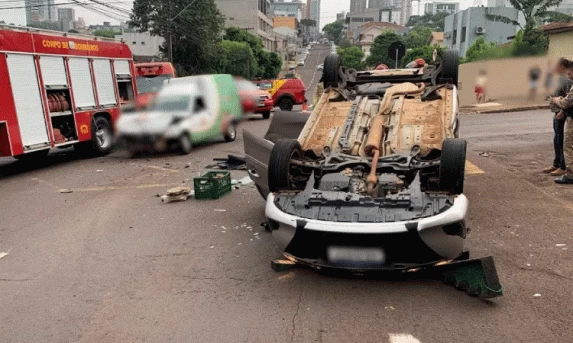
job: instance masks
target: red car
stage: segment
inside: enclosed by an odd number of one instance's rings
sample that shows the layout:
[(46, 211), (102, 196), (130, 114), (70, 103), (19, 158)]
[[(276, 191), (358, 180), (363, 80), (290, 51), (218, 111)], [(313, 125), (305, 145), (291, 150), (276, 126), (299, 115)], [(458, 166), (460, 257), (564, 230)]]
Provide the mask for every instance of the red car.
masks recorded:
[(278, 106), (282, 110), (287, 111), (291, 111), (294, 105), (298, 105), (303, 104), (306, 99), (305, 95), (306, 91), (305, 85), (299, 77), (295, 77), (293, 78), (287, 78), (272, 80), (264, 80), (254, 81), (254, 84), (258, 86), (260, 89), (265, 90), (272, 96), (274, 106)]
[(273, 100), (269, 94), (269, 93), (256, 87), (253, 83), (244, 79), (236, 78), (235, 81), (236, 86), (243, 105), (243, 111), (246, 113), (260, 113), (264, 119), (269, 119), (271, 111), (273, 107)]

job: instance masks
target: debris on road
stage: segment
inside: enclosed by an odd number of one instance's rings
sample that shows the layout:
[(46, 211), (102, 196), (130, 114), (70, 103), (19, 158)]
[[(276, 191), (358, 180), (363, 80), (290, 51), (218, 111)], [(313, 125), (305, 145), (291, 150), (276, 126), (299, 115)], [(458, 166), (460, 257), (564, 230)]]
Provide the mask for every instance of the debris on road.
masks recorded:
[(490, 155), (490, 154), (486, 152), (483, 152), (478, 155), (484, 157), (489, 157)]
[(59, 192), (62, 193), (72, 193), (73, 191), (69, 189), (60, 189)]
[(238, 156), (229, 154), (227, 158), (216, 158), (212, 160), (218, 163), (211, 165), (209, 165), (205, 168), (210, 169), (215, 169), (238, 170), (246, 170), (246, 162), (245, 157)]
[(0, 259), (8, 255), (8, 253), (7, 252), (4, 252), (0, 253)]
[(385, 306), (385, 309), (388, 310), (394, 310), (396, 309), (392, 306)]
[(226, 212), (226, 209), (214, 209), (215, 212)]
[(541, 297), (541, 294), (537, 293), (532, 296), (534, 297)]
[(195, 199), (218, 199), (223, 196), (231, 192), (232, 188), (231, 183), (230, 172), (220, 172), (210, 171), (205, 173), (199, 177), (195, 177), (194, 179)]
[(567, 246), (567, 244), (555, 244), (556, 247), (563, 247)]
[(164, 203), (168, 203), (178, 201), (185, 201), (195, 193), (189, 188), (187, 187), (174, 187), (176, 188), (169, 189), (165, 195), (161, 196), (162, 202)]
[(96, 170), (96, 172), (100, 173), (104, 171), (102, 170)]

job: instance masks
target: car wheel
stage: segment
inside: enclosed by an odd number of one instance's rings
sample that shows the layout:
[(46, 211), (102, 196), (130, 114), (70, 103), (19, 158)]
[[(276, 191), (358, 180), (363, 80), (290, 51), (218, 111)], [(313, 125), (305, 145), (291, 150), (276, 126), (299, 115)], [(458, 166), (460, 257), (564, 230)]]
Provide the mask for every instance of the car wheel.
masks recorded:
[(227, 128), (225, 135), (224, 133), (224, 138), (226, 142), (231, 142), (235, 140), (236, 138), (236, 126), (231, 123), (230, 123)]
[(184, 133), (179, 137), (178, 142), (179, 151), (182, 155), (186, 155), (190, 153), (192, 149), (192, 141), (190, 136), (188, 133)]
[(298, 181), (299, 174), (291, 164), (291, 159), (295, 158), (300, 159), (303, 155), (302, 149), (299, 142), (293, 139), (281, 139), (276, 142), (271, 152), (268, 168), (269, 192), (275, 192), (281, 189), (295, 189), (300, 188)]
[(442, 57), (442, 66), (441, 79), (447, 79), (451, 80), (452, 84), (458, 86), (459, 66), (459, 54), (457, 50), (447, 50)]
[(324, 84), (324, 88), (327, 88), (331, 86), (336, 87), (340, 80), (339, 71), (342, 66), (342, 62), (340, 56), (336, 55), (330, 55), (325, 58), (323, 69), (323, 75), (322, 79)]
[(455, 195), (463, 193), (465, 172), (466, 154), (467, 143), (465, 140), (457, 138), (448, 138), (443, 143), (440, 160), (439, 177), (439, 185), (440, 191), (444, 191)]
[(262, 118), (265, 119), (269, 119), (271, 114), (271, 112), (269, 111), (264, 111), (266, 112), (262, 112)]
[(294, 105), (294, 101), (289, 98), (284, 98), (280, 101), (279, 105), (280, 109), (284, 111), (291, 111)]

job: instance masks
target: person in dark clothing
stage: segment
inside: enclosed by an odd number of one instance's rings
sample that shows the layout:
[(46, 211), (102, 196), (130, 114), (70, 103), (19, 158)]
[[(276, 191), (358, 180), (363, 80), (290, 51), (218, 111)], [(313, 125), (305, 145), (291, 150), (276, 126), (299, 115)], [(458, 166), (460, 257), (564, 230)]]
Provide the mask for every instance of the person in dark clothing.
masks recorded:
[(541, 76), (541, 69), (538, 64), (529, 69), (530, 89), (530, 99), (534, 101), (535, 101), (538, 85), (539, 87), (539, 80)]
[[(559, 184), (573, 184), (573, 112), (570, 110), (573, 109), (573, 85), (565, 96), (551, 98), (551, 102), (555, 104), (564, 111), (558, 112), (557, 119), (565, 116), (564, 139), (563, 148), (566, 165), (566, 173), (553, 181)], [(569, 79), (573, 81), (573, 64), (571, 61), (567, 72)]]
[[(550, 106), (550, 110), (555, 114), (553, 119), (554, 139), (554, 160), (552, 165), (542, 171), (553, 176), (560, 176), (566, 174), (566, 166), (563, 147), (564, 147), (564, 129), (566, 113), (572, 112), (572, 109), (563, 110), (551, 101)], [(565, 58), (561, 58), (556, 66), (555, 71), (559, 76), (559, 84), (552, 97), (558, 97), (565, 96), (571, 88), (572, 82), (567, 76), (567, 71), (572, 62)]]

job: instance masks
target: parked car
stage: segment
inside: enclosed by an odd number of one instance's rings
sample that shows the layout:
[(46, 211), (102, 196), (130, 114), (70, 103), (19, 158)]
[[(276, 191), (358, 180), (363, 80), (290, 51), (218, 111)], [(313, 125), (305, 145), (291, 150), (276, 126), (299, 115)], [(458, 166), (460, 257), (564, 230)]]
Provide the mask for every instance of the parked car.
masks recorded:
[(254, 84), (260, 88), (267, 91), (272, 97), (274, 106), (278, 106), (282, 111), (291, 111), (294, 105), (299, 105), (305, 102), (305, 98), (306, 88), (302, 80), (298, 77), (292, 77), (286, 78), (271, 80), (262, 80), (254, 81)]
[(331, 268), (355, 271), (410, 271), (468, 257), (465, 242), (468, 230), (465, 221), (469, 201), (463, 193), (466, 142), (458, 137), (458, 54), (450, 49), (437, 64), (418, 69), (346, 72), (338, 55), (329, 55), (324, 62), (323, 79), (325, 90), (311, 114), (294, 112), (275, 115), (265, 136), (261, 137), (249, 131), (244, 130), (244, 145), (249, 175), (266, 201), (266, 212), (272, 234), (288, 259), (311, 267), (327, 269)]
[(301, 59), (299, 60), (297, 65), (300, 66), (304, 66), (305, 64), (305, 60), (303, 59)]
[(242, 117), (242, 108), (240, 98), (232, 76), (228, 75), (202, 75), (178, 78), (167, 80), (164, 86), (147, 110), (122, 115), (117, 122), (116, 130), (120, 140), (124, 142), (131, 155), (135, 155), (143, 151), (165, 151), (171, 148), (179, 150), (182, 154), (188, 154), (194, 144), (205, 142), (223, 136), (226, 142), (235, 141), (236, 133), (235, 123)]
[(272, 98), (268, 92), (261, 89), (249, 81), (241, 78), (235, 78), (235, 84), (236, 86), (243, 105), (243, 109), (244, 113), (251, 113), (262, 114), (264, 119), (269, 119), (273, 106), (273, 102)]
[(323, 64), (318, 64), (320, 65), (317, 65), (316, 69), (322, 71), (324, 66)]

